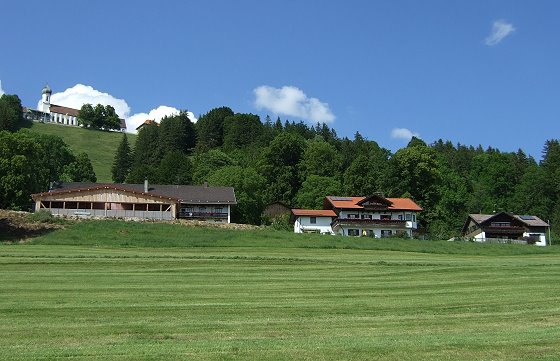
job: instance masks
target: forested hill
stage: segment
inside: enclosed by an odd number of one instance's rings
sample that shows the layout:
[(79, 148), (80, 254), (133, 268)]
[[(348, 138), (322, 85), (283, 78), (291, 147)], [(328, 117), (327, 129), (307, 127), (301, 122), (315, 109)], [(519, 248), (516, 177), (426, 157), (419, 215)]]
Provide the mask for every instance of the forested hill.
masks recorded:
[[(235, 222), (261, 224), (263, 207), (272, 202), (281, 201), (292, 207), (307, 208), (321, 208), (325, 195), (366, 196), (378, 191), (389, 197), (411, 197), (424, 208), (420, 218), (423, 231), (435, 238), (445, 238), (459, 234), (467, 213), (507, 211), (519, 214), (533, 214), (551, 222), (554, 230), (560, 230), (560, 142), (554, 138), (543, 143), (543, 159), (538, 163), (522, 151), (502, 152), (497, 149), (455, 144), (442, 140), (429, 145), (414, 137), (406, 147), (393, 153), (356, 133), (352, 139), (337, 136), (336, 131), (323, 124), (312, 126), (302, 122), (273, 121), (268, 117), (262, 121), (257, 115), (237, 113), (226, 107), (216, 108), (201, 116), (196, 124), (192, 123), (185, 112), (163, 119), (161, 123), (144, 126), (136, 137), (117, 133), (50, 125), (33, 125), (31, 133), (26, 129), (18, 131), (18, 121), (22, 121), (19, 97), (2, 95), (0, 106), (15, 111), (0, 113), (0, 158), (0, 208), (25, 208), (30, 202), (30, 193), (46, 190), (49, 182), (56, 179), (96, 179), (91, 170), (91, 159), (99, 181), (108, 181), (109, 177), (116, 182), (139, 183), (148, 178), (151, 183), (172, 184), (200, 184), (206, 180), (211, 185), (234, 186), (238, 203), (233, 212)], [(63, 137), (68, 146), (58, 138), (43, 134), (52, 131)]]
[[(391, 197), (409, 196), (417, 201), (425, 210), (422, 214), (422, 223), (426, 232), (436, 238), (448, 237), (458, 234), (468, 213), (508, 211), (518, 214), (533, 214), (557, 224), (560, 219), (560, 207), (557, 201), (560, 195), (560, 143), (556, 140), (550, 140), (543, 144), (543, 159), (539, 164), (521, 150), (517, 152), (501, 152), (497, 149), (460, 145), (441, 140), (429, 145), (414, 137), (407, 146), (394, 154), (356, 133), (352, 139), (338, 137), (335, 131), (324, 124), (310, 126), (302, 122), (273, 121), (268, 117), (263, 121), (256, 115), (235, 113), (227, 107), (212, 109), (194, 124), (184, 115), (163, 119), (159, 126), (151, 125), (145, 127), (139, 132), (129, 173), (125, 176), (126, 182), (142, 182), (146, 176), (155, 183), (200, 184), (206, 180), (212, 185), (234, 186), (239, 203), (234, 215), (236, 222), (261, 223), (262, 208), (268, 203), (281, 201), (293, 207), (306, 208), (321, 208), (325, 195), (369, 195), (377, 191)], [(118, 157), (127, 159), (126, 153)]]

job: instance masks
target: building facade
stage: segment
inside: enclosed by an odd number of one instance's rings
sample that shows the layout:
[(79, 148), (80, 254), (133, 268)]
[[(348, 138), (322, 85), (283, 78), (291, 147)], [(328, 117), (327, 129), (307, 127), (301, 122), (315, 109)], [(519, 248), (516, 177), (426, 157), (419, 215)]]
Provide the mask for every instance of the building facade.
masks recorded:
[(528, 243), (540, 246), (546, 246), (547, 243), (546, 234), (550, 226), (538, 217), (531, 215), (516, 215), (505, 212), (500, 212), (492, 215), (484, 214), (470, 214), (465, 222), (462, 231), (463, 236), (478, 242), (499, 242)]
[(334, 234), (331, 226), (332, 222), (336, 217), (336, 213), (332, 210), (317, 210), (295, 209), (291, 209), (294, 226), (294, 233), (311, 233), (330, 234)]
[[(417, 215), (423, 209), (410, 198), (385, 198), (379, 195), (373, 195), (368, 197), (349, 197), (329, 196), (325, 198), (322, 212), (330, 211), (328, 217), (332, 217), (329, 231), (320, 232), (348, 236), (366, 236), (378, 238), (393, 236), (412, 237), (414, 232), (418, 227)], [(312, 212), (320, 212), (316, 210), (299, 210), (295, 209), (291, 211), (295, 217), (294, 230), (298, 234), (298, 227), (305, 229), (311, 220)], [(322, 219), (323, 223), (327, 221), (327, 214)]]
[(206, 184), (202, 186), (167, 185), (129, 184), (95, 183), (60, 183), (47, 192), (32, 195), (35, 205), (35, 211), (45, 210), (54, 215), (65, 216), (112, 218), (152, 219), (159, 220), (185, 219), (224, 223), (231, 223), (231, 207), (236, 204), (234, 189), (230, 187), (211, 187)]
[[(78, 117), (79, 110), (67, 107), (51, 104), (51, 99), (52, 91), (47, 84), (42, 91), (41, 103), (38, 110), (34, 110), (24, 107), (24, 117), (29, 120), (39, 122), (62, 125), (73, 126), (79, 126)], [(126, 131), (126, 123), (124, 119), (120, 119), (120, 131)]]

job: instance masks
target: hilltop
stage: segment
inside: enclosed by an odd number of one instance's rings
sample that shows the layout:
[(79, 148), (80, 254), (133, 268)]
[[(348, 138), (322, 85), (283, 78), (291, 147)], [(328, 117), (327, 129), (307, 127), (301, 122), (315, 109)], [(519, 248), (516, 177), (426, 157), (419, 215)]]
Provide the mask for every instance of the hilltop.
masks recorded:
[[(56, 135), (62, 138), (70, 147), (75, 154), (86, 152), (91, 160), (98, 182), (111, 182), (111, 167), (118, 145), (122, 138), (122, 133), (118, 132), (110, 132), (86, 129), (78, 127), (62, 126), (53, 124), (33, 123), (30, 131), (45, 134)], [(129, 142), (132, 148), (136, 140), (136, 135), (127, 133)]]

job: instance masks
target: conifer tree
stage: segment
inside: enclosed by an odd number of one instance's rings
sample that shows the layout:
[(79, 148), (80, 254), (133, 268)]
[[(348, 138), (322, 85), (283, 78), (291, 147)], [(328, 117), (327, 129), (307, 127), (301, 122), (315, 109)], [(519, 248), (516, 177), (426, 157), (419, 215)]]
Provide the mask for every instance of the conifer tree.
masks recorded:
[(123, 183), (125, 180), (129, 172), (132, 165), (132, 158), (131, 149), (126, 134), (123, 134), (123, 137), (116, 152), (111, 171), (112, 171), (112, 178), (114, 182), (119, 183)]

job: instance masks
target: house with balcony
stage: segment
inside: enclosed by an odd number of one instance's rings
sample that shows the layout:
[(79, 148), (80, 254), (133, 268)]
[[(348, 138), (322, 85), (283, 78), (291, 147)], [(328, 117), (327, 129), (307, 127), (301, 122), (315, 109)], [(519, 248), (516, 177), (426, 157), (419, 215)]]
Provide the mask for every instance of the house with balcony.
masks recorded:
[(100, 218), (122, 218), (164, 220), (183, 219), (225, 223), (231, 223), (231, 207), (236, 204), (234, 189), (230, 187), (211, 187), (206, 182), (203, 186), (181, 185), (149, 185), (147, 180), (142, 184), (86, 183), (75, 182), (55, 184), (46, 192), (31, 195), (35, 203), (35, 211), (44, 210), (54, 215), (85, 218), (93, 217)]
[(467, 238), (479, 242), (499, 242), (528, 243), (546, 247), (546, 234), (550, 226), (538, 217), (533, 215), (516, 215), (506, 212), (500, 212), (492, 215), (484, 214), (470, 214), (464, 224), (462, 231), (462, 235)]
[(325, 231), (321, 232), (346, 236), (366, 236), (378, 238), (387, 237), (395, 235), (403, 237), (412, 237), (413, 233), (418, 227), (417, 215), (423, 209), (410, 198), (386, 198), (378, 194), (365, 197), (353, 197), (327, 196), (323, 203), (323, 209), (319, 212), (326, 212), (320, 217), (312, 214), (313, 210), (292, 210), (294, 218), (294, 230), (297, 234), (298, 227), (305, 229), (311, 225), (311, 217), (315, 217), (315, 223), (320, 219), (324, 224), (329, 216), (331, 220), (329, 232)]

